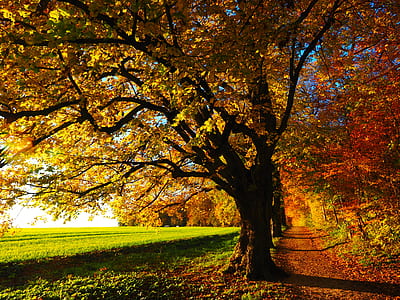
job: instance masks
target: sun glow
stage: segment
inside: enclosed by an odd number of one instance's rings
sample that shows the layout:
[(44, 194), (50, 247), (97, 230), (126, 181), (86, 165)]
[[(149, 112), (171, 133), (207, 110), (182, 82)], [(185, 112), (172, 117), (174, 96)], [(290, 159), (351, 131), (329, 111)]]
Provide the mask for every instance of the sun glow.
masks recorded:
[(19, 137), (13, 136), (8, 138), (6, 145), (9, 152), (14, 154), (18, 154), (26, 152), (32, 148), (33, 146), (33, 138), (29, 137)]

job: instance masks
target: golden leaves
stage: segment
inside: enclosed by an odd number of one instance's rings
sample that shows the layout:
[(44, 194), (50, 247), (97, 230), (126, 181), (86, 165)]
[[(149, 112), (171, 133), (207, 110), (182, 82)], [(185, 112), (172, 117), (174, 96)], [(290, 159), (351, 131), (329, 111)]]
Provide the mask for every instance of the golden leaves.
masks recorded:
[(8, 19), (12, 21), (13, 22), (15, 22), (15, 18), (13, 13), (7, 9), (6, 8), (2, 8), (1, 10), (0, 8), (0, 13), (2, 13), (3, 17), (6, 19)]
[(55, 23), (61, 22), (59, 21), (64, 18), (68, 18), (70, 15), (70, 13), (66, 10), (62, 8), (58, 8), (49, 12), (49, 20)]

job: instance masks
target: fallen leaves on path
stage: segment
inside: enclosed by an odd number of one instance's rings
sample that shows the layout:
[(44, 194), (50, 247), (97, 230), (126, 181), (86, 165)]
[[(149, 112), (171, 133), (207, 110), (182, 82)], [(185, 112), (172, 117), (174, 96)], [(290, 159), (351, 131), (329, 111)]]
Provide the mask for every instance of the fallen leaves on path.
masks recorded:
[(383, 275), (386, 270), (380, 270), (364, 267), (352, 260), (345, 260), (337, 256), (335, 252), (336, 247), (332, 247), (324, 248), (321, 240), (321, 236), (315, 232), (305, 227), (292, 227), (285, 232), (284, 237), (280, 240), (275, 258), (277, 264), (291, 275), (284, 282), (295, 289), (298, 295), (293, 298), (306, 299), (400, 299), (400, 280), (396, 275), (400, 274), (398, 268), (390, 276), (391, 280), (387, 280), (388, 275)]

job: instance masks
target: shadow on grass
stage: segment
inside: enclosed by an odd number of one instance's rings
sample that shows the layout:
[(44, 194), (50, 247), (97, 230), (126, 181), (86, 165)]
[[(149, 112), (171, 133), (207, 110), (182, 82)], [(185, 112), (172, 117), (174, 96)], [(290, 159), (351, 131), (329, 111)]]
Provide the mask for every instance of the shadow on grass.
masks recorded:
[[(27, 241), (32, 240), (36, 241), (45, 240), (49, 240), (53, 242), (57, 242), (57, 239), (80, 238), (88, 238), (102, 236), (106, 237), (113, 236), (128, 236), (133, 234), (130, 232), (99, 232), (95, 233), (91, 232), (82, 232), (80, 233), (73, 233), (51, 234), (53, 233), (37, 235), (37, 234), (26, 235), (18, 238), (18, 241)], [(15, 239), (11, 236), (12, 237), (2, 237), (1, 242), (11, 240)]]
[(105, 250), (96, 251), (69, 256), (60, 257), (54, 257), (38, 260), (29, 260), (20, 262), (0, 264), (0, 286), (9, 287), (21, 286), (28, 282), (40, 278), (50, 280), (58, 280), (70, 274), (77, 276), (89, 276), (103, 269), (116, 272), (145, 271), (149, 270), (154, 271), (166, 269), (173, 269), (182, 264), (190, 264), (190, 261), (200, 257), (205, 256), (210, 253), (224, 253), (233, 249), (234, 244), (237, 233), (209, 236), (162, 242)]
[(347, 280), (331, 278), (312, 276), (297, 274), (290, 274), (290, 277), (285, 280), (285, 282), (300, 286), (317, 287), (321, 288), (336, 289), (361, 292), (374, 293), (390, 296), (400, 296), (400, 285), (396, 284), (385, 283), (364, 281)]

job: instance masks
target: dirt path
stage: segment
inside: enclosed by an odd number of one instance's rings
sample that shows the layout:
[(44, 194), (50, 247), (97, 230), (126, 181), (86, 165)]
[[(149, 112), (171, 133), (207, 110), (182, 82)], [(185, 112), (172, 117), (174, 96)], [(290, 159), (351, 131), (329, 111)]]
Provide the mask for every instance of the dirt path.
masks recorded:
[(292, 227), (286, 231), (278, 246), (278, 252), (275, 257), (277, 264), (291, 275), (284, 281), (296, 291), (295, 299), (400, 299), (400, 285), (391, 284), (382, 282), (370, 282), (360, 277), (356, 270), (350, 270), (342, 265), (339, 258), (334, 253), (334, 248), (330, 249), (321, 249), (321, 237), (306, 227)]

